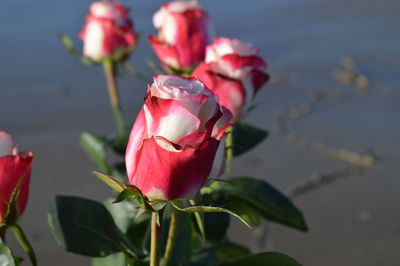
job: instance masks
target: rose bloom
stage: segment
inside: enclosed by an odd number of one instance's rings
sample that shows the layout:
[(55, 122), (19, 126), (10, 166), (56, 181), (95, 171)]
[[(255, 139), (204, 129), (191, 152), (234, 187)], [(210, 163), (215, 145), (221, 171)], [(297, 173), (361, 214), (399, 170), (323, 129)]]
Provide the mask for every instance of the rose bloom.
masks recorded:
[(3, 131), (0, 131), (0, 225), (4, 224), (6, 216), (11, 199), (12, 193), (16, 187), (21, 177), (22, 181), (16, 202), (17, 214), (19, 216), (24, 212), (28, 199), (31, 167), (31, 165), (34, 158), (32, 153), (24, 152), (18, 153), (17, 147), (13, 147), (13, 141), (12, 136)]
[(269, 75), (261, 71), (268, 66), (263, 59), (258, 56), (259, 50), (248, 44), (239, 41), (235, 39), (221, 38), (216, 38), (213, 44), (207, 46), (205, 63), (200, 64), (194, 71), (192, 75), (200, 79), (215, 93), (219, 96), (220, 102), (223, 106), (227, 108), (232, 112), (234, 120), (237, 121), (241, 116), (245, 114), (251, 105), (254, 97), (262, 86), (268, 81)]
[(126, 152), (126, 167), (130, 183), (138, 187), (145, 195), (154, 200), (172, 200), (193, 197), (204, 184), (212, 168), (215, 155), (226, 128), (230, 126), (231, 116), (230, 112), (219, 105), (213, 92), (207, 88), (198, 80), (194, 78), (186, 78), (175, 76), (160, 75), (154, 78), (154, 83), (149, 87), (145, 102), (133, 126)]
[(118, 49), (133, 49), (136, 43), (136, 35), (133, 29), (133, 24), (128, 15), (129, 10), (119, 3), (115, 1), (102, 1), (91, 3), (90, 10), (86, 18), (86, 23), (81, 32), (80, 33), (80, 37), (84, 42), (83, 55), (96, 61), (100, 61), (107, 57), (112, 56)]
[(188, 71), (204, 60), (205, 56), (205, 51), (206, 45), (210, 43), (214, 34), (214, 29), (210, 19), (207, 13), (203, 11), (197, 1), (175, 1), (166, 3), (157, 11), (153, 17), (153, 23), (156, 29), (159, 31), (158, 36), (149, 36), (148, 38), (156, 54), (167, 70), (170, 67), (177, 70)]

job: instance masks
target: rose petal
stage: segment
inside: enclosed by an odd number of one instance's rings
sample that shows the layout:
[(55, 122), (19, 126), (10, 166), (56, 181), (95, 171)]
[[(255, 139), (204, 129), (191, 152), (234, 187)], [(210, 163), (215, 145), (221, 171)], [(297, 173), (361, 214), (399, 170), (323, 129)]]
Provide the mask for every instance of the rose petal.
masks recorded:
[(1, 189), (0, 198), (0, 224), (4, 222), (4, 216), (6, 213), (8, 204), (10, 201), (11, 195), (21, 176), (23, 179), (17, 200), (17, 205), (18, 215), (20, 215), (24, 212), (28, 199), (29, 189), (30, 175), (32, 162), (34, 158), (32, 153), (21, 153), (17, 156), (6, 156), (0, 157), (0, 185)]
[(197, 131), (200, 125), (200, 120), (177, 101), (170, 99), (162, 99), (154, 97), (149, 97), (146, 101), (144, 107), (143, 106), (147, 125), (147, 132), (149, 136), (161, 136), (174, 143), (178, 143), (180, 139)]
[(152, 47), (160, 61), (165, 65), (168, 66), (178, 69), (180, 66), (178, 57), (177, 52), (175, 48), (167, 44), (162, 42), (157, 36), (148, 36), (148, 39)]
[(218, 102), (223, 106), (227, 108), (232, 114), (235, 121), (242, 113), (242, 108), (246, 101), (246, 91), (243, 86), (241, 81), (222, 76), (215, 73), (211, 70), (211, 66), (207, 64), (203, 63), (198, 66), (195, 70), (192, 75), (198, 78), (219, 97)]
[[(210, 139), (203, 142), (199, 149), (189, 148), (185, 148), (179, 152), (171, 151), (162, 147), (157, 143), (156, 138), (153, 138), (144, 140), (139, 159), (137, 169), (134, 176), (130, 178), (130, 182), (141, 189), (143, 193), (152, 199), (168, 200), (172, 200), (190, 197), (196, 194), (207, 178), (211, 170), (212, 165), (219, 142), (215, 139)], [(159, 141), (166, 141), (162, 139)]]
[(12, 136), (3, 131), (0, 131), (0, 156), (10, 155), (12, 154), (13, 144), (13, 140)]
[(139, 114), (132, 128), (130, 135), (128, 144), (126, 150), (125, 158), (126, 168), (128, 176), (133, 176), (136, 169), (137, 161), (137, 156), (141, 146), (143, 140), (146, 136), (146, 123), (143, 109), (142, 109)]

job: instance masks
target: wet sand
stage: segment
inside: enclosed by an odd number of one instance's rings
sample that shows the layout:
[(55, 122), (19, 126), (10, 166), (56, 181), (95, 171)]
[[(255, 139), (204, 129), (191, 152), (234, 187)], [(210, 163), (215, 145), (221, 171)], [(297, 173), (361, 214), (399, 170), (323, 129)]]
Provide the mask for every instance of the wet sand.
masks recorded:
[[(363, 174), (342, 179), (296, 198), (295, 203), (303, 210), (311, 232), (303, 233), (278, 225), (269, 225), (269, 237), (266, 249), (284, 252), (311, 266), (398, 265), (400, 258), (397, 248), (400, 243), (400, 204), (398, 171), (400, 120), (400, 40), (398, 28), (400, 4), (395, 0), (375, 1), (352, 0), (348, 1), (308, 0), (296, 1), (222, 1), (205, 1), (201, 4), (210, 12), (220, 34), (250, 42), (261, 48), (262, 54), (268, 61), (271, 74), (282, 77), (282, 83), (270, 83), (258, 97), (259, 107), (248, 117), (247, 122), (269, 130), (271, 137), (252, 152), (237, 159), (235, 163), (237, 174), (263, 178), (283, 190), (317, 173), (324, 173), (347, 166), (344, 162), (301, 149), (286, 142), (285, 137), (276, 127), (277, 120), (284, 109), (307, 101), (311, 93), (328, 87), (345, 95), (344, 99), (321, 101), (307, 117), (292, 121), (291, 125), (308, 140), (320, 140), (330, 146), (363, 154), (371, 147), (378, 151), (381, 160), (377, 166)], [(21, 143), (21, 149), (35, 152), (30, 201), (21, 223), (36, 250), (40, 265), (88, 265), (88, 258), (65, 252), (56, 244), (48, 228), (46, 215), (49, 199), (56, 194), (76, 195), (99, 200), (106, 199), (110, 191), (89, 173), (96, 168), (80, 148), (77, 140), (80, 132), (111, 133), (113, 125), (101, 68), (82, 66), (66, 53), (55, 37), (56, 33), (63, 32), (75, 38), (81, 26), (89, 1), (56, 2), (44, 0), (25, 4), (23, 13), (19, 3), (9, 2), (0, 12), (2, 18), (0, 46), (0, 116), (1, 128), (13, 134)], [(332, 76), (333, 71), (341, 68), (339, 60), (344, 54), (358, 59), (360, 71), (373, 82), (365, 94), (359, 95), (353, 85), (343, 85)], [(146, 84), (125, 74), (121, 81), (121, 90), (126, 117), (133, 121), (141, 105)], [(163, 1), (123, 1), (132, 5), (137, 29), (145, 35), (153, 32), (150, 17)], [(232, 238), (251, 245), (255, 250), (260, 248), (256, 239), (259, 231), (250, 233), (244, 226), (235, 223), (230, 232)], [(152, 75), (143, 62), (145, 56), (154, 56), (143, 37), (139, 49), (129, 61), (146, 75)]]

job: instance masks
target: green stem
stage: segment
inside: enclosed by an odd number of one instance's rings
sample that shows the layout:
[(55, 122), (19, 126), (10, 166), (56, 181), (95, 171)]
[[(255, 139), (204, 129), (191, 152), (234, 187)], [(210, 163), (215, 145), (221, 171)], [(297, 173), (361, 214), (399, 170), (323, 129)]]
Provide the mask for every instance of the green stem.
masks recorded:
[(165, 251), (161, 266), (165, 266), (169, 265), (170, 262), (172, 257), (174, 247), (177, 233), (177, 228), (179, 215), (177, 210), (174, 208), (172, 208), (168, 236)]
[(16, 224), (14, 224), (9, 227), (11, 228), (13, 232), (15, 237), (24, 251), (28, 256), (30, 259), (33, 266), (36, 266), (37, 264), (36, 256), (32, 247), (21, 228)]
[[(204, 225), (199, 212), (195, 212), (194, 214), (197, 225), (201, 235), (203, 241), (205, 242), (206, 240)], [(189, 199), (189, 203), (191, 206), (195, 206), (196, 205), (194, 200), (192, 198), (190, 201)]]
[(124, 63), (123, 66), (126, 71), (130, 74), (139, 79), (147, 83), (150, 82), (151, 82), (152, 78), (148, 77), (144, 75), (138, 71), (131, 65), (128, 63)]
[(226, 143), (227, 154), (226, 157), (226, 173), (229, 174), (232, 172), (232, 161), (234, 153), (234, 146), (233, 148), (234, 143), (233, 130), (233, 126), (231, 126), (228, 130), (229, 132), (227, 136)]
[(116, 123), (118, 134), (118, 135), (122, 135), (125, 131), (125, 123), (123, 117), (122, 110), (119, 97), (118, 88), (116, 80), (115, 69), (115, 63), (110, 60), (106, 60), (103, 64), (104, 73), (107, 81), (107, 85), (109, 96), (114, 118)]
[(157, 221), (158, 212), (154, 212), (152, 213), (151, 228), (151, 240), (150, 259), (150, 266), (158, 266), (159, 264), (159, 244), (160, 230), (160, 226), (158, 226)]

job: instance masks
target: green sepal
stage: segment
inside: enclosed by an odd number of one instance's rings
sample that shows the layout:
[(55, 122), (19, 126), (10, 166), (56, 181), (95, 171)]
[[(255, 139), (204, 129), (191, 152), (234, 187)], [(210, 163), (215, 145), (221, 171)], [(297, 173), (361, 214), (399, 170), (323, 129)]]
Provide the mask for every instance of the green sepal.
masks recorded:
[(122, 193), (126, 188), (127, 190), (127, 186), (117, 179), (117, 178), (100, 173), (96, 171), (93, 171), (92, 174), (99, 178), (102, 181), (116, 191), (120, 193)]
[(150, 69), (154, 71), (155, 74), (160, 75), (166, 74), (165, 71), (164, 71), (157, 66), (149, 57), (146, 57), (145, 60), (147, 65)]
[(63, 34), (58, 34), (58, 38), (59, 38), (63, 45), (70, 54), (74, 56), (77, 60), (84, 64), (89, 65), (97, 65), (100, 63), (82, 55), (76, 50), (72, 41), (69, 37)]
[(133, 199), (138, 199), (139, 202), (142, 200), (138, 198), (143, 198), (143, 195), (139, 189), (135, 187), (127, 187), (117, 195), (116, 199), (112, 202), (115, 203), (117, 203), (122, 201), (125, 200), (135, 198)]
[(176, 201), (170, 201), (173, 207), (180, 211), (185, 212), (195, 213), (196, 212), (201, 213), (220, 212), (224, 212), (236, 217), (250, 229), (252, 230), (253, 229), (251, 225), (244, 219), (233, 211), (221, 207), (207, 206), (192, 206), (181, 208), (176, 204), (180, 204)]
[(16, 185), (13, 190), (7, 207), (7, 211), (5, 215), (5, 225), (7, 226), (12, 225), (16, 223), (19, 217), (17, 205), (17, 200), (21, 185), (24, 177), (20, 176)]
[[(143, 194), (139, 188), (133, 185), (126, 185), (126, 188), (119, 193), (113, 203), (117, 203), (126, 200), (135, 200), (140, 204), (140, 208), (145, 212), (158, 212), (162, 209), (164, 208), (167, 203), (167, 201), (151, 201), (144, 195)], [(141, 211), (138, 215), (142, 215)]]

